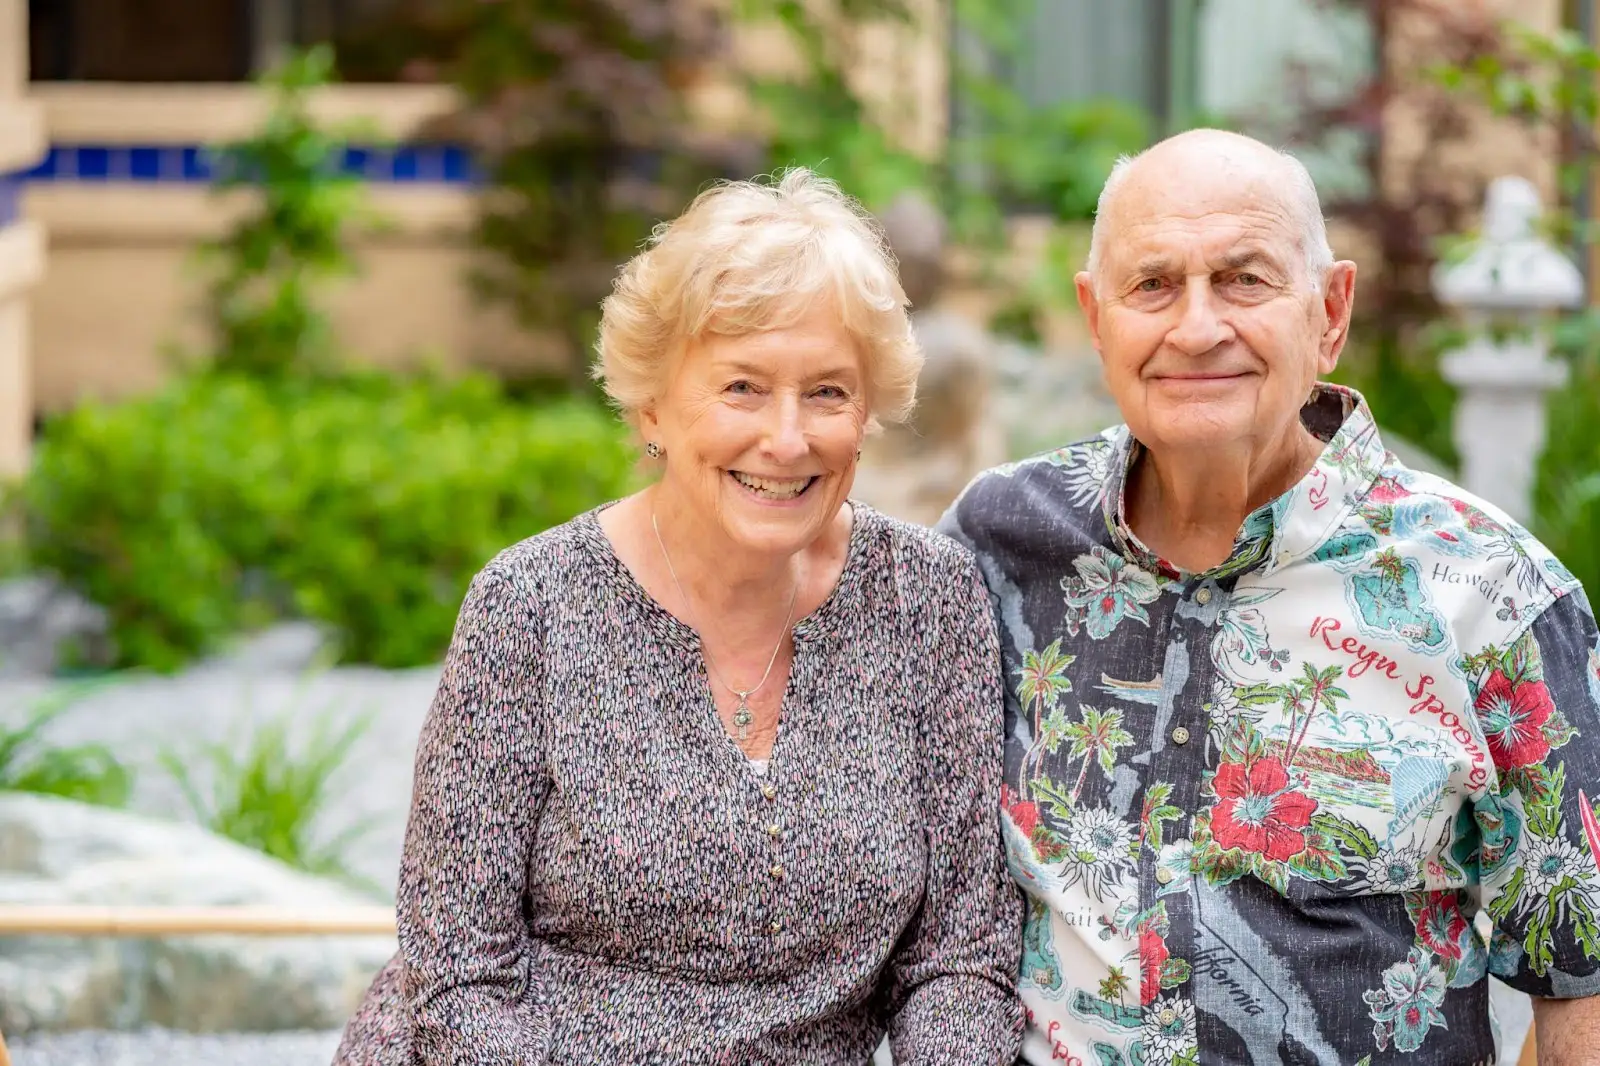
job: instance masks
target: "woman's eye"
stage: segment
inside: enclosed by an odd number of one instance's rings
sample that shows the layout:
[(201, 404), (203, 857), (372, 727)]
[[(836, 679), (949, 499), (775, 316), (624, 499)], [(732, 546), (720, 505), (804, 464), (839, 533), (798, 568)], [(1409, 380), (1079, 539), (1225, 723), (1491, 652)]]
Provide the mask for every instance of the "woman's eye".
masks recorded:
[(754, 394), (755, 390), (754, 385), (748, 381), (740, 380), (732, 383), (728, 386), (726, 391), (740, 395)]
[(1260, 277), (1251, 273), (1244, 273), (1237, 276), (1235, 280), (1240, 284), (1249, 287), (1257, 286), (1263, 283)]
[(836, 386), (827, 385), (819, 387), (814, 393), (815, 397), (831, 400), (846, 398), (844, 390)]

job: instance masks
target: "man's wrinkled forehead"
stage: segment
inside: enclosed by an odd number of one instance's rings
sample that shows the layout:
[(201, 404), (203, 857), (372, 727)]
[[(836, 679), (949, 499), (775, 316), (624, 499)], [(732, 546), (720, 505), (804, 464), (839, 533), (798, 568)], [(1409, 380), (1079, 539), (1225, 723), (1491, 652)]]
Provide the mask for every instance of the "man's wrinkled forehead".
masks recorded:
[(1109, 218), (1103, 219), (1108, 264), (1124, 269), (1151, 259), (1180, 259), (1184, 265), (1200, 260), (1217, 269), (1242, 266), (1245, 259), (1266, 259), (1283, 266), (1298, 253), (1301, 236), (1288, 194), (1257, 175), (1215, 173), (1188, 183), (1179, 174), (1130, 175), (1128, 183), (1113, 200)]

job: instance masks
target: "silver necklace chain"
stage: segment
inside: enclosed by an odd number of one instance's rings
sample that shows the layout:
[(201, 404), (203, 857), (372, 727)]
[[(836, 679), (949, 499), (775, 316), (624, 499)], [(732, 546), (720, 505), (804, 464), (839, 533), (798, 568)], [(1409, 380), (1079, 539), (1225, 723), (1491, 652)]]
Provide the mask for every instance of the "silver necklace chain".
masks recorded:
[[(738, 738), (741, 743), (748, 739), (748, 728), (753, 719), (748, 703), (749, 698), (764, 686), (770, 675), (792, 620), (800, 586), (797, 579), (789, 604), (787, 616), (766, 668), (760, 680), (752, 688), (741, 690), (728, 683), (717, 669), (710, 655), (702, 648), (702, 655), (711, 672), (719, 683), (737, 697), (738, 703), (732, 720), (739, 730)], [(679, 580), (659, 529), (656, 514), (652, 512), (651, 517), (652, 527), (670, 575), (687, 611), (692, 606), (691, 602)], [(691, 617), (691, 624), (698, 632), (700, 627), (694, 625)]]

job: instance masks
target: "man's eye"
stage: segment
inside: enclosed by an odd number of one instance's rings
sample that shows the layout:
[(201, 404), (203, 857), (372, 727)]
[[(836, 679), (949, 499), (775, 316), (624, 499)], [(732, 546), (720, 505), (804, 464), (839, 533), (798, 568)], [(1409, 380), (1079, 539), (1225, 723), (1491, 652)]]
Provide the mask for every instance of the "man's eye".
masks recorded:
[(1159, 278), (1146, 278), (1139, 283), (1137, 287), (1138, 291), (1149, 293), (1159, 292), (1163, 285), (1163, 281)]

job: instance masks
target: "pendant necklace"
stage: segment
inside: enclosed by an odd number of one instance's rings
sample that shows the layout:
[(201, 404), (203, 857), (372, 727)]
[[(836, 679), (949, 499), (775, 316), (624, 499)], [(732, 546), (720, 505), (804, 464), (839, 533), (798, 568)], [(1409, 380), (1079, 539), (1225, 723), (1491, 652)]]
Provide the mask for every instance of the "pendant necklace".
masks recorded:
[[(761, 689), (768, 679), (785, 636), (789, 630), (798, 596), (800, 583), (797, 579), (791, 598), (786, 619), (763, 675), (753, 687), (743, 690), (737, 689), (723, 678), (709, 655), (702, 649), (703, 658), (718, 682), (736, 696), (738, 701), (733, 720), (738, 729), (738, 739), (741, 743), (748, 739), (748, 728), (753, 719), (748, 703), (749, 698)], [(686, 608), (690, 607), (691, 603), (679, 580), (661, 535), (656, 517), (652, 511), (651, 520), (654, 533), (671, 577)]]

